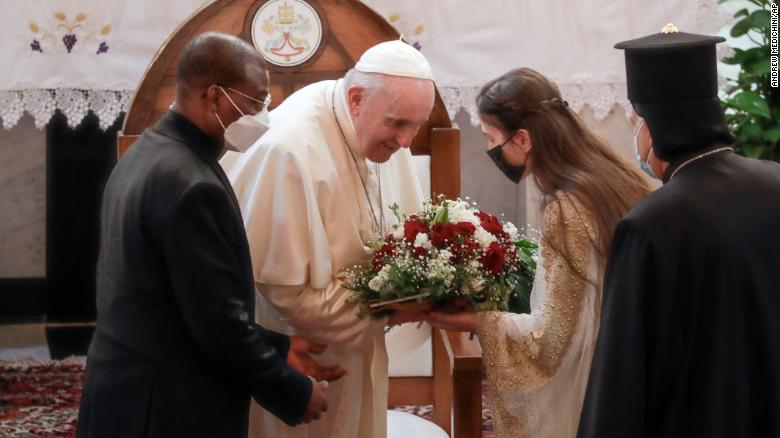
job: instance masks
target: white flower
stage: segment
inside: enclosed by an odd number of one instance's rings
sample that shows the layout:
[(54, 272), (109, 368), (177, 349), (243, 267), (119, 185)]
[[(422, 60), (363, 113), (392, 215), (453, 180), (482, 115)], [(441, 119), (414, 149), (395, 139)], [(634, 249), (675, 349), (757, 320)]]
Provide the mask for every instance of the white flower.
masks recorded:
[(478, 292), (482, 290), (484, 287), (485, 280), (480, 276), (476, 277), (474, 277), (470, 285), (473, 290)]
[(483, 290), (485, 281), (481, 276), (475, 276), (470, 279), (464, 286), (464, 292), (469, 293), (475, 292), (479, 292)]
[(448, 212), (457, 212), (465, 210), (470, 210), (469, 204), (463, 200), (457, 199), (459, 200), (451, 200), (447, 201)]
[(390, 265), (384, 265), (383, 267), (377, 275), (377, 277), (381, 279), (383, 282), (389, 279), (389, 273), (391, 269)]
[(441, 261), (447, 262), (452, 258), (453, 254), (449, 251), (445, 249), (439, 252), (438, 257)]
[(415, 239), (414, 246), (415, 247), (421, 247), (428, 250), (432, 248), (432, 244), (430, 242), (427, 234), (423, 233), (418, 233)]
[(441, 263), (436, 261), (432, 259), (429, 264), (427, 273), (426, 274), (427, 278), (436, 281), (442, 281), (445, 285), (449, 285), (449, 284), (454, 278), (454, 274), (456, 271), (455, 267), (446, 263)]
[(488, 232), (480, 226), (475, 229), (474, 238), (480, 245), (483, 249), (488, 247), (492, 243), (498, 239), (494, 235)]
[(370, 289), (375, 290), (373, 291), (379, 292), (384, 283), (384, 281), (380, 276), (376, 276), (370, 280), (368, 285)]
[(508, 234), (511, 241), (516, 241), (518, 238), (518, 231), (514, 224), (510, 222), (506, 222), (503, 226), (503, 230)]
[(399, 241), (401, 241), (404, 237), (404, 229), (403, 225), (399, 224), (396, 224), (394, 230), (392, 234), (394, 240)]
[(457, 201), (448, 201), (448, 220), (450, 223), (469, 222), (476, 226), (480, 225), (480, 219), (475, 214), (476, 210), (469, 206), (468, 202), (457, 200)]
[(450, 263), (449, 260), (452, 255), (449, 251), (444, 250), (439, 253), (438, 257), (429, 259), (424, 270), (425, 277), (434, 281), (439, 281), (448, 286), (454, 278), (454, 274), (458, 269)]

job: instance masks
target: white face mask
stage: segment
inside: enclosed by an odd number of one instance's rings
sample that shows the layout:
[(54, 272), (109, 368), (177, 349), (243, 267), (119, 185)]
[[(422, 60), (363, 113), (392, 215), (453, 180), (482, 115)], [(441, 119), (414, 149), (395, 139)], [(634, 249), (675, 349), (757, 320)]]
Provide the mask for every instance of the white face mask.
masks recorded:
[(646, 174), (652, 178), (657, 178), (648, 162), (642, 159), (638, 150), (638, 136), (644, 124), (644, 119), (640, 119), (639, 123), (634, 134), (633, 139), (634, 147), (637, 161), (641, 168)]
[(242, 116), (234, 122), (225, 127), (218, 115), (214, 113), (224, 130), (224, 140), (226, 149), (242, 153), (248, 150), (253, 144), (259, 140), (262, 136), (270, 127), (270, 119), (267, 107), (269, 102), (265, 102), (262, 110), (255, 115), (245, 115), (225, 91), (221, 86), (222, 91), (237, 110)]

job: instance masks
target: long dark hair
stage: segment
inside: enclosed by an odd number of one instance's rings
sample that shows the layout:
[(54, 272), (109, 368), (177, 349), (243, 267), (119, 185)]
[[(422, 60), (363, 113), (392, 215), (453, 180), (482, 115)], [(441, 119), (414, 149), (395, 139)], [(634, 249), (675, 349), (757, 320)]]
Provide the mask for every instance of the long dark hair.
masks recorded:
[[(606, 141), (592, 132), (562, 98), (556, 85), (540, 73), (528, 68), (518, 68), (510, 71), (484, 85), (476, 100), (480, 115), (488, 121), (494, 120), (507, 137), (522, 129), (527, 130), (532, 142), (530, 170), (536, 183), (542, 192), (544, 206), (554, 201), (558, 191), (574, 197), (581, 203), (595, 223), (596, 235), (593, 243), (599, 255), (599, 264), (603, 271), (616, 223), (649, 191), (648, 183), (639, 171), (614, 151)], [(574, 267), (572, 255), (569, 248), (553, 248), (564, 256), (568, 265), (581, 277), (592, 282), (585, 274)], [(558, 232), (566, 233), (562, 227)]]

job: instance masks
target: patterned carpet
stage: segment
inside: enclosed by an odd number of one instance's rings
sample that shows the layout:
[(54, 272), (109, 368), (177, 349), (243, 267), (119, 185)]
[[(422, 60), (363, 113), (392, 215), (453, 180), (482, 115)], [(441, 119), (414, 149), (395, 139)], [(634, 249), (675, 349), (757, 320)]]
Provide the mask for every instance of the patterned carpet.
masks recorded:
[[(85, 362), (84, 357), (75, 357), (60, 361), (45, 362), (33, 361), (0, 361), (0, 438), (32, 438), (75, 437), (75, 432), (81, 388), (81, 383)], [(483, 437), (493, 437), (492, 416), (486, 400), (483, 394)], [(431, 420), (432, 406), (403, 406), (396, 409)]]
[(73, 358), (62, 361), (46, 363), (31, 361), (0, 362), (0, 436), (10, 438), (47, 437), (74, 437), (81, 390), (81, 379), (84, 368), (84, 358)]

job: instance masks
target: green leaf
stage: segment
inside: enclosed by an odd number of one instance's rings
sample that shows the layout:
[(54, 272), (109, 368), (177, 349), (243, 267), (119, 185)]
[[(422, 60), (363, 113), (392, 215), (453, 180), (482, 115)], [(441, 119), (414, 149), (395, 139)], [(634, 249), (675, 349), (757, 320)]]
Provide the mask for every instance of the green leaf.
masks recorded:
[(764, 47), (756, 47), (746, 50), (744, 50), (737, 48), (734, 49), (734, 54), (732, 57), (726, 58), (728, 64), (734, 64), (754, 62), (765, 57), (768, 57), (769, 53)]
[(762, 131), (761, 126), (755, 123), (750, 123), (743, 126), (741, 130), (737, 133), (741, 142), (749, 142), (753, 141), (760, 140), (762, 136)]
[(750, 69), (754, 74), (759, 75), (769, 75), (771, 68), (771, 60), (768, 56), (754, 63), (748, 67), (747, 65), (744, 67)]
[(448, 200), (443, 200), (441, 204), (440, 208), (433, 220), (433, 223), (448, 223)]
[(752, 27), (762, 29), (762, 30), (770, 27), (771, 18), (770, 17), (770, 12), (765, 10), (758, 10), (753, 12), (750, 16), (752, 23)]
[(520, 248), (534, 250), (538, 248), (538, 244), (535, 243), (529, 240), (522, 239), (513, 243), (518, 248)]
[(763, 134), (763, 138), (771, 143), (775, 143), (779, 141), (780, 139), (780, 127), (772, 127), (774, 128), (767, 129)]
[(736, 65), (740, 63), (740, 61), (734, 56), (730, 57), (726, 57), (721, 60), (724, 64), (731, 65)]
[(745, 56), (746, 51), (739, 48), (733, 48), (734, 53), (732, 56), (728, 57), (722, 59), (722, 62), (729, 65), (733, 65), (738, 64), (742, 62)]
[(742, 147), (742, 150), (747, 157), (752, 158), (760, 158), (763, 154), (766, 148), (766, 145), (746, 146), (746, 145)]
[(769, 108), (767, 103), (760, 94), (750, 91), (742, 92), (736, 95), (733, 100), (733, 105), (737, 108), (750, 114), (751, 114), (771, 119)]
[(776, 107), (774, 109), (773, 107), (771, 111), (772, 115), (772, 118), (775, 122), (776, 123), (780, 124), (780, 108)]
[(733, 37), (739, 37), (747, 33), (750, 29), (752, 25), (752, 21), (750, 17), (747, 17), (737, 22), (732, 28), (730, 34)]
[(749, 14), (749, 12), (747, 8), (743, 8), (734, 14), (734, 18), (738, 18), (742, 16), (748, 16)]

